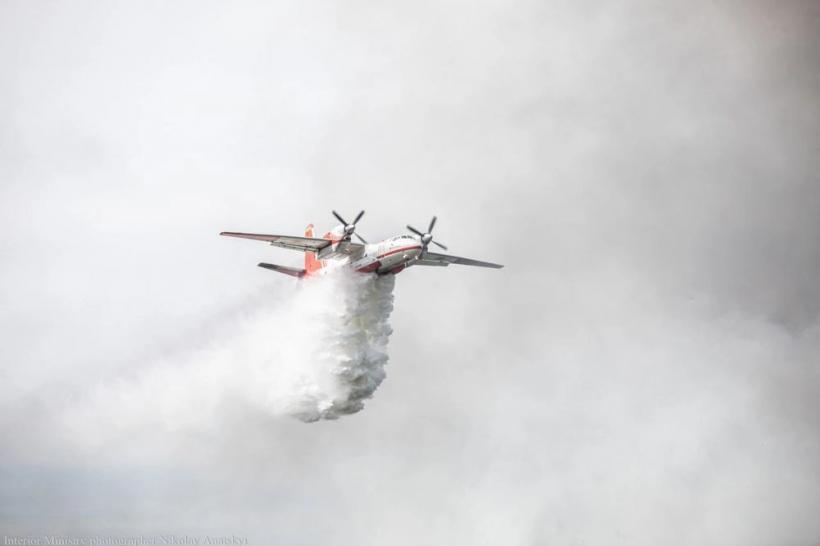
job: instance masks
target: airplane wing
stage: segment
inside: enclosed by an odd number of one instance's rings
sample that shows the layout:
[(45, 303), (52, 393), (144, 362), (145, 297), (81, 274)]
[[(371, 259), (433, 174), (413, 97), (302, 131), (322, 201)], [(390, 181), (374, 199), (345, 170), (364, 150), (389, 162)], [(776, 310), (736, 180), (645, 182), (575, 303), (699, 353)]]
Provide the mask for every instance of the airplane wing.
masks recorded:
[(419, 259), (414, 262), (414, 265), (439, 266), (447, 266), (451, 264), (456, 264), (501, 269), (503, 265), (460, 257), (432, 252), (427, 251)]
[[(334, 243), (326, 239), (295, 236), (290, 236), (259, 234), (232, 232), (223, 232), (219, 235), (263, 241), (275, 246), (288, 249), (303, 251), (309, 251), (318, 252)], [(340, 244), (340, 248), (344, 248), (344, 254), (352, 254), (365, 247), (361, 244), (349, 242), (344, 242), (347, 244)]]

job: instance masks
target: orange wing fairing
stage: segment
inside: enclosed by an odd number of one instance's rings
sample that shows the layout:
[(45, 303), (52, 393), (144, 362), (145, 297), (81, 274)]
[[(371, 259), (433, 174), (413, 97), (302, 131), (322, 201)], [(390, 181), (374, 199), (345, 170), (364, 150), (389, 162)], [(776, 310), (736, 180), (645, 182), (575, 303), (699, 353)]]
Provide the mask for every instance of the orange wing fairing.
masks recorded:
[[(315, 274), (325, 266), (324, 261), (317, 259), (314, 252), (306, 251), (305, 254), (305, 276), (310, 276)], [(305, 237), (312, 238), (314, 237), (313, 224), (309, 224), (305, 230)]]

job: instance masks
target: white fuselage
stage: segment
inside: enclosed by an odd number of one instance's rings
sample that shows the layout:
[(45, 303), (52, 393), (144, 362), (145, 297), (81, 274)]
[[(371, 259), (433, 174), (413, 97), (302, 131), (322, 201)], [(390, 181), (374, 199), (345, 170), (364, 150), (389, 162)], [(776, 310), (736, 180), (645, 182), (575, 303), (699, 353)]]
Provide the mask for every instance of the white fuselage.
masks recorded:
[[(351, 260), (348, 265), (356, 271), (364, 273), (389, 274), (397, 274), (412, 264), (422, 254), (422, 245), (419, 239), (410, 235), (401, 235), (375, 243), (365, 245), (363, 253), (359, 256), (352, 256), (340, 250), (346, 243), (343, 239), (320, 252), (317, 257), (321, 260), (330, 260), (342, 258)], [(329, 235), (338, 235), (335, 228)]]

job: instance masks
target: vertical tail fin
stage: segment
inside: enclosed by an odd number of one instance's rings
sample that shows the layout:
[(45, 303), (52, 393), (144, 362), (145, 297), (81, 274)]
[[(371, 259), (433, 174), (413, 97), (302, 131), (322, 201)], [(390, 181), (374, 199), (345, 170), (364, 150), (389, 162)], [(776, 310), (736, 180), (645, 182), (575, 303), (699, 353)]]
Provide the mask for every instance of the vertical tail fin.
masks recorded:
[[(305, 251), (305, 275), (309, 276), (314, 274), (323, 267), (323, 262), (315, 258), (315, 253), (310, 251)], [(313, 224), (309, 224), (305, 230), (305, 237), (314, 238)]]

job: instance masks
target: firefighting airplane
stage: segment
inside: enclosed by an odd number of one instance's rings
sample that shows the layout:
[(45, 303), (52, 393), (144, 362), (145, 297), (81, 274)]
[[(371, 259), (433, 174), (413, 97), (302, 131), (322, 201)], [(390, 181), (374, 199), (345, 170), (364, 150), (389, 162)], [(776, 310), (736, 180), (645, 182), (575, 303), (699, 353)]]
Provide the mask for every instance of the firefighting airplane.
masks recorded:
[[(501, 269), (502, 265), (428, 251), (430, 242), (447, 251), (447, 246), (433, 240), (432, 231), (437, 219), (434, 215), (425, 233), (411, 226), (406, 226), (414, 235), (401, 235), (371, 244), (355, 232), (356, 226), (364, 214), (363, 209), (350, 224), (335, 211), (331, 212), (341, 224), (324, 234), (323, 238), (314, 238), (313, 225), (308, 225), (304, 237), (230, 232), (223, 232), (219, 235), (265, 241), (271, 245), (305, 252), (305, 268), (301, 269), (260, 262), (257, 266), (299, 278), (306, 277), (326, 272), (327, 261), (346, 262), (353, 270), (363, 273), (374, 273), (380, 275), (397, 274), (410, 266), (418, 265), (429, 266), (447, 266), (455, 264)], [(363, 244), (350, 241), (354, 234)]]

